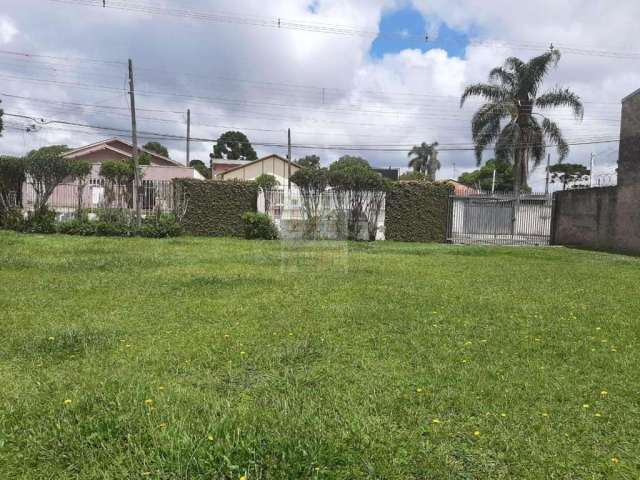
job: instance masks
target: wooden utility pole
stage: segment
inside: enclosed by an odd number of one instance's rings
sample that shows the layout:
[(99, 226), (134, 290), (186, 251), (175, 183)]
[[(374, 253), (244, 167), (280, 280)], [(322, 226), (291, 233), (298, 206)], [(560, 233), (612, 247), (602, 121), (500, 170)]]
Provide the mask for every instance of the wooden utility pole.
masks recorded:
[(133, 65), (131, 58), (128, 62), (130, 92), (131, 115), (132, 127), (132, 156), (134, 167), (133, 201), (133, 207), (135, 211), (135, 221), (138, 226), (140, 224), (141, 216), (141, 208), (138, 195), (140, 184), (140, 174), (138, 160), (138, 143), (137, 132), (136, 113), (134, 87)]
[(549, 191), (550, 171), (550, 160), (551, 154), (548, 154), (546, 169), (545, 189), (545, 195), (548, 195)]
[(190, 167), (190, 141), (191, 119), (191, 113), (189, 108), (187, 111), (187, 127), (186, 148), (186, 165)]
[(291, 188), (291, 161), (292, 163), (291, 155), (291, 130), (289, 127), (288, 132), (288, 152), (287, 156), (288, 166), (288, 189), (290, 192)]

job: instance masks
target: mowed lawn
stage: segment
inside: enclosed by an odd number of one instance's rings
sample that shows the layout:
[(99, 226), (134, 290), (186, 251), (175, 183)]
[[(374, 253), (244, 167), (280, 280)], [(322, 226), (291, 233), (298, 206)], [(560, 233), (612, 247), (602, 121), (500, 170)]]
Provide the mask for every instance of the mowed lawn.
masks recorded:
[(0, 232), (0, 479), (8, 479), (300, 479), (305, 478), (470, 479), (640, 479), (640, 258), (555, 248), (501, 248), (385, 243), (372, 244), (253, 242), (243, 240), (182, 238), (163, 240), (28, 236)]

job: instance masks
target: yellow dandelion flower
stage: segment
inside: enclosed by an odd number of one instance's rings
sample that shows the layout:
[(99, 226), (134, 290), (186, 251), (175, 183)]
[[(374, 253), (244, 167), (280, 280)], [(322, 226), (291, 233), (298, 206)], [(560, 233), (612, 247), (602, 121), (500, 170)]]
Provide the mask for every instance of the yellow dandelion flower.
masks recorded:
[(475, 431), (473, 434), (474, 436), (479, 437), (481, 436), (481, 432), (479, 431)]
[(500, 414), (501, 417), (507, 417), (507, 414), (503, 412), (503, 413)]
[(470, 341), (466, 341), (468, 342), (465, 342), (466, 347), (467, 346), (472, 345), (472, 342)]
[(601, 329), (601, 327), (597, 327), (596, 330), (596, 331), (600, 331)]
[(70, 405), (72, 402), (72, 400), (70, 399), (65, 399), (63, 403), (65, 405)]
[(208, 435), (207, 440), (208, 438), (208, 441), (212, 442), (214, 441), (214, 437), (212, 435)]
[(603, 390), (600, 392), (601, 396), (606, 396), (608, 395), (608, 391), (604, 390)]
[(614, 464), (618, 464), (620, 463), (620, 459), (616, 457), (614, 457), (613, 456), (612, 461)]
[(242, 355), (246, 355), (246, 352), (242, 351), (239, 353)]
[(600, 413), (595, 413), (594, 416), (596, 417), (600, 417), (603, 415)]
[(245, 475), (243, 475), (239, 477), (239, 480), (247, 480), (247, 476)]
[(423, 389), (421, 388), (417, 388), (416, 391), (418, 393), (422, 393), (423, 391)]
[(55, 340), (55, 337), (48, 337), (48, 340), (51, 341)]
[(163, 389), (164, 391), (165, 387), (161, 385), (157, 388), (162, 391)]
[(291, 332), (290, 331), (289, 336), (293, 336), (293, 333)]
[(439, 424), (442, 422), (439, 419), (435, 418), (432, 421), (433, 424)]
[(542, 415), (544, 417), (549, 417), (549, 413), (545, 412), (543, 412)]
[(590, 406), (589, 404), (583, 404), (582, 407), (583, 409), (587, 409), (591, 407)]
[(151, 399), (148, 399), (144, 400), (144, 403), (147, 405), (151, 405), (153, 404), (153, 400)]

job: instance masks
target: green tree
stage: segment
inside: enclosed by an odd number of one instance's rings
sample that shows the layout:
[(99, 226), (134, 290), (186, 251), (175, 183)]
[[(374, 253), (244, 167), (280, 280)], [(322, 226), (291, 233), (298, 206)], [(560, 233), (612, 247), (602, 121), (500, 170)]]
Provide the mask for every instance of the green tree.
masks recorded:
[(570, 188), (583, 188), (589, 186), (589, 183), (591, 172), (588, 168), (579, 164), (559, 163), (549, 167), (550, 177), (551, 183), (561, 183), (563, 186), (563, 190)]
[(62, 157), (69, 148), (65, 145), (53, 145), (31, 151), (27, 156), (25, 172), (29, 182), (32, 186), (35, 194), (34, 207), (34, 211), (36, 215), (43, 213), (47, 210), (47, 202), (56, 187), (61, 183), (70, 175), (70, 171), (69, 162)]
[(115, 202), (116, 208), (124, 208), (131, 205), (133, 194), (132, 189), (134, 178), (135, 178), (133, 161), (119, 160), (109, 160), (102, 162), (99, 173), (105, 180), (105, 197), (108, 204), (111, 204)]
[[(3, 122), (3, 120), (4, 112), (2, 108), (0, 108), (0, 137), (4, 127)], [(0, 100), (0, 105), (2, 102), (2, 100)]]
[(478, 169), (471, 172), (465, 172), (457, 179), (460, 183), (477, 188), (484, 191), (488, 191), (492, 190), (494, 170), (496, 175), (495, 191), (506, 192), (511, 192), (514, 188), (513, 167), (509, 162), (502, 160), (491, 159)]
[(291, 178), (291, 182), (297, 186), (302, 198), (302, 209), (305, 220), (305, 238), (310, 239), (317, 239), (319, 236), (319, 227), (322, 214), (321, 210), (322, 202), (322, 195), (328, 185), (328, 173), (326, 168), (321, 168), (313, 162), (306, 162), (304, 167), (292, 174)]
[(220, 159), (239, 160), (257, 160), (257, 155), (248, 138), (244, 133), (237, 131), (227, 131), (220, 136), (214, 147), (214, 152), (212, 158)]
[(472, 117), (472, 133), (478, 165), (481, 164), (483, 151), (494, 142), (496, 159), (514, 163), (514, 188), (516, 192), (527, 185), (530, 158), (537, 167), (546, 154), (546, 141), (556, 146), (561, 161), (569, 154), (569, 147), (558, 125), (547, 117), (540, 115), (541, 121), (536, 116), (535, 108), (544, 111), (554, 108), (569, 107), (576, 118), (582, 119), (584, 111), (580, 98), (568, 89), (556, 88), (539, 95), (539, 90), (551, 67), (557, 66), (561, 56), (558, 50), (553, 49), (526, 62), (514, 57), (508, 58), (502, 67), (496, 67), (489, 73), (489, 83), (481, 83), (468, 86), (461, 97), (461, 108), (468, 98), (476, 96), (487, 101)]
[(168, 158), (170, 158), (168, 150), (165, 146), (158, 142), (147, 142), (143, 147), (144, 150), (147, 150)]
[(301, 168), (319, 169), (321, 163), (320, 157), (316, 155), (308, 155), (299, 159), (296, 162)]
[[(338, 212), (346, 212), (347, 238), (351, 240), (358, 240), (360, 236), (360, 223), (363, 218), (367, 220), (369, 239), (375, 239), (374, 229), (377, 230), (377, 221), (384, 193), (388, 188), (389, 182), (371, 168), (368, 162), (361, 157), (343, 156), (337, 161), (330, 165), (328, 173), (328, 182), (335, 192)], [(374, 210), (373, 215), (369, 216), (368, 207), (373, 205)], [(345, 219), (339, 219), (339, 223)]]
[(92, 171), (92, 166), (89, 162), (80, 160), (69, 160), (68, 163), (69, 169), (69, 173), (72, 179), (77, 182), (77, 211), (76, 213), (78, 220), (81, 216), (83, 205), (83, 199), (84, 191), (86, 187), (87, 181)]
[(189, 161), (189, 166), (193, 168), (206, 178), (209, 179), (211, 178), (211, 170), (207, 167), (203, 161), (196, 159)]
[[(3, 216), (15, 206), (22, 206), (22, 186), (26, 179), (25, 173), (26, 163), (24, 158), (7, 156), (0, 156), (0, 216)], [(3, 220), (0, 218), (0, 224), (3, 224)]]
[(423, 142), (420, 146), (414, 146), (407, 156), (410, 156), (409, 167), (413, 168), (414, 172), (426, 174), (426, 178), (430, 181), (435, 181), (437, 171), (441, 168), (441, 164), (438, 158), (438, 142), (436, 142), (429, 144)]

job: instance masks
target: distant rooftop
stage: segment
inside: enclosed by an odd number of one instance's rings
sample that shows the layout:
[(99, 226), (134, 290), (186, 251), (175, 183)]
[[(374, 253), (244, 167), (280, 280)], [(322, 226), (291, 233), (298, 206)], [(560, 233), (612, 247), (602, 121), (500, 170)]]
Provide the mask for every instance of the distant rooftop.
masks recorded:
[(635, 96), (640, 95), (640, 88), (628, 95), (622, 99), (622, 103), (623, 103)]

